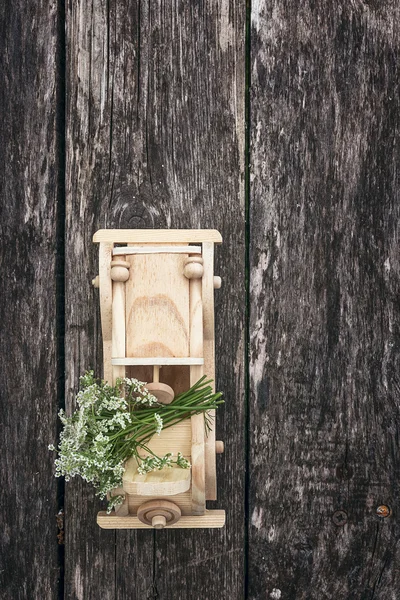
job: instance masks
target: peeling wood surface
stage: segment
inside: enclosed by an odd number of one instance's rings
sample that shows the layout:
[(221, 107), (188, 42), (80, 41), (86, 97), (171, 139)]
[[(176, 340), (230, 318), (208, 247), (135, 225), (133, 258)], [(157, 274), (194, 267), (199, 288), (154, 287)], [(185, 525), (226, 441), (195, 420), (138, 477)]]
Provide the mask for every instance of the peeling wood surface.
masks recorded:
[[(259, 2), (253, 4), (251, 38), (251, 138), (250, 259), (251, 265), (250, 344), (250, 461), (249, 598), (310, 599), (366, 599), (393, 600), (399, 596), (399, 474), (400, 470), (399, 415), (399, 242), (400, 10), (395, 2)], [(375, 508), (384, 503), (392, 508), (392, 518), (378, 518)]]
[(244, 440), (244, 251), (244, 42), (245, 2), (234, 3), (223, 0), (196, 3), (120, 2), (87, 2), (80, 0), (67, 5), (67, 179), (66, 202), (66, 364), (68, 409), (72, 406), (79, 375), (90, 365), (101, 371), (98, 292), (91, 289), (90, 280), (96, 273), (97, 249), (90, 239), (98, 228), (216, 228), (222, 233), (224, 245), (216, 248), (216, 273), (223, 276), (224, 288), (216, 292), (216, 318), (217, 388), (225, 391), (228, 407), (220, 412), (217, 435), (226, 442), (225, 454), (219, 458), (218, 501), (210, 506), (227, 508), (227, 527), (221, 530), (148, 532), (144, 531), (102, 531), (96, 524), (97, 505), (91, 488), (71, 482), (66, 491), (66, 598), (164, 598), (242, 598), (244, 591)]
[(29, 598), (57, 599), (59, 574), (57, 532), (57, 482), (53, 475), (53, 457), (48, 450), (48, 444), (56, 442), (58, 395), (56, 269), (56, 231), (58, 191), (58, 162), (56, 124), (57, 86), (57, 7), (51, 2), (36, 3), (16, 0), (0, 5), (0, 103), (1, 125), (0, 148), (0, 259), (2, 267), (0, 312), (0, 489), (0, 596), (5, 599), (22, 600)]

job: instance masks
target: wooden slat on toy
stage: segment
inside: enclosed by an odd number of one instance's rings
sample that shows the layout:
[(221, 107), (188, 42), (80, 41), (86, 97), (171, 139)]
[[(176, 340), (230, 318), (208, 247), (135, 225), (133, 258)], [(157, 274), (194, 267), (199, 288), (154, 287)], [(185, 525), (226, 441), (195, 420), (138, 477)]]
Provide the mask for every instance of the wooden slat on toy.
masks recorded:
[(202, 253), (202, 248), (199, 246), (152, 246), (146, 245), (144, 246), (134, 246), (115, 247), (113, 250), (113, 256), (121, 255), (142, 254), (189, 254), (189, 255)]
[[(197, 516), (182, 515), (178, 522), (174, 523), (170, 528), (183, 529), (220, 528), (225, 525), (225, 510), (206, 510), (203, 516)], [(98, 512), (97, 522), (99, 526), (105, 529), (151, 529), (152, 527), (143, 523), (136, 517), (131, 515), (124, 517), (113, 514), (109, 515), (104, 511)]]
[(155, 365), (164, 366), (170, 365), (171, 366), (199, 366), (204, 364), (204, 358), (184, 357), (160, 357), (136, 357), (116, 358), (112, 358), (111, 361), (112, 365), (137, 366)]
[(96, 232), (93, 237), (93, 242), (97, 243), (102, 242), (107, 242), (115, 244), (128, 243), (181, 243), (212, 242), (218, 244), (222, 243), (222, 236), (218, 231), (214, 230), (199, 229), (187, 230), (183, 229), (179, 230), (172, 229), (166, 230), (138, 229), (122, 229), (118, 230), (112, 229), (104, 229)]
[(131, 255), (127, 256), (130, 266), (130, 277), (126, 292), (126, 303), (127, 339), (126, 356), (131, 358), (148, 357), (189, 357), (189, 282), (183, 275), (183, 271), (185, 255), (176, 254), (156, 255), (149, 255)]
[[(186, 263), (184, 272), (186, 277), (190, 277), (190, 354), (191, 358), (203, 357), (203, 318), (202, 285), (201, 280), (203, 273), (202, 258), (197, 258)], [(197, 515), (203, 515), (205, 510), (205, 436), (204, 415), (200, 414), (191, 417), (192, 429), (192, 446), (191, 450), (192, 468), (192, 514)], [(203, 375), (203, 365), (192, 365), (190, 368), (190, 386), (194, 385)]]
[[(214, 277), (213, 273), (214, 265), (214, 242), (204, 242), (202, 254), (204, 270), (202, 281), (203, 316), (204, 354), (204, 371), (212, 381), (213, 392), (215, 390), (215, 336), (214, 313)], [(216, 470), (215, 433), (215, 411), (210, 411), (209, 415), (211, 428), (207, 436), (205, 443), (205, 488), (206, 500), (217, 500), (217, 494)]]

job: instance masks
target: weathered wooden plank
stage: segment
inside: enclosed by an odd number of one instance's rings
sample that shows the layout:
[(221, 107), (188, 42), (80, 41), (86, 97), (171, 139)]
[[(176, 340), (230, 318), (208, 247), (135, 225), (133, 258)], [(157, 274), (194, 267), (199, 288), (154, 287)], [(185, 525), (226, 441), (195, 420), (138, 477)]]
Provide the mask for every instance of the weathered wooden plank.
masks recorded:
[[(67, 19), (68, 51), (67, 224), (67, 364), (68, 390), (75, 389), (78, 375), (88, 365), (100, 366), (98, 298), (89, 288), (90, 278), (95, 274), (97, 249), (91, 250), (90, 236), (100, 227), (143, 228), (216, 228), (222, 232), (224, 245), (216, 250), (218, 265), (223, 265), (224, 289), (217, 293), (216, 320), (217, 388), (226, 391), (229, 417), (220, 416), (217, 436), (226, 440), (226, 455), (219, 457), (218, 502), (209, 508), (227, 508), (227, 526), (220, 531), (112, 532), (96, 530), (95, 517), (97, 510), (90, 490), (73, 483), (67, 490), (67, 555), (66, 574), (68, 598), (172, 598), (176, 597), (199, 598), (237, 598), (243, 595), (244, 410), (243, 406), (244, 230), (243, 170), (244, 90), (244, 1), (234, 4), (224, 0), (195, 3), (177, 3), (80, 0), (69, 5)], [(111, 550), (116, 539), (116, 560)], [(74, 583), (79, 576), (80, 587)]]
[(244, 103), (244, 2), (214, 2), (163, 4), (157, 2), (142, 5), (141, 28), (140, 113), (147, 129), (146, 154), (149, 160), (146, 177), (152, 185), (151, 206), (170, 227), (216, 228), (222, 233), (223, 247), (216, 248), (217, 264), (222, 264), (225, 288), (216, 294), (216, 333), (217, 389), (225, 390), (228, 402), (224, 415), (217, 422), (218, 435), (228, 443), (225, 455), (218, 458), (218, 501), (210, 506), (228, 509), (225, 529), (192, 532), (168, 531), (156, 534), (155, 590), (159, 598), (182, 597), (193, 598), (242, 597), (244, 581), (243, 554), (243, 445), (244, 408), (241, 401), (243, 388), (244, 252), (243, 151)]
[[(118, 210), (114, 213), (113, 187), (115, 178), (136, 177), (131, 164), (126, 164), (126, 157), (120, 154), (115, 162), (111, 154), (116, 139), (121, 144), (119, 126), (126, 136), (131, 126), (128, 117), (129, 107), (125, 124), (113, 115), (114, 104), (120, 109), (125, 104), (135, 103), (134, 91), (119, 89), (114, 84), (114, 77), (120, 77), (119, 70), (114, 63), (114, 47), (124, 40), (126, 53), (121, 59), (129, 62), (125, 66), (130, 73), (129, 63), (135, 56), (135, 37), (130, 38), (123, 28), (117, 33), (111, 31), (112, 19), (110, 2), (97, 0), (93, 3), (84, 0), (68, 4), (66, 17), (67, 45), (67, 128), (66, 151), (67, 155), (66, 178), (66, 353), (67, 409), (72, 410), (79, 377), (88, 367), (93, 367), (98, 374), (102, 373), (102, 346), (98, 291), (91, 288), (90, 277), (98, 272), (98, 246), (93, 246), (92, 235), (101, 226), (131, 226), (129, 219), (124, 219)], [(92, 488), (74, 480), (66, 487), (65, 517), (66, 525), (65, 578), (65, 597), (84, 600), (91, 598), (114, 599), (118, 597), (146, 598), (152, 586), (153, 543), (146, 532), (117, 534), (100, 529), (96, 522), (96, 514), (102, 506), (95, 498)], [(123, 570), (119, 578), (117, 566)]]
[[(250, 464), (249, 597), (306, 600), (361, 598), (395, 599), (400, 588), (399, 553), (399, 330), (399, 230), (400, 12), (395, 2), (259, 2), (253, 4), (252, 19), (251, 167), (251, 351)], [(377, 517), (376, 507), (387, 503), (394, 513), (387, 519)]]
[(56, 515), (57, 511), (57, 482), (53, 474), (53, 459), (47, 444), (56, 442), (59, 377), (57, 338), (56, 271), (57, 238), (56, 233), (59, 175), (59, 162), (57, 149), (56, 118), (58, 101), (57, 82), (57, 4), (50, 2), (35, 3), (31, 1), (16, 0), (0, 5), (0, 104), (1, 126), (0, 161), (0, 252), (3, 271), (1, 285), (0, 322), (1, 457), (0, 472), (0, 581), (1, 597), (14, 599), (39, 598), (47, 599), (58, 598), (58, 581), (59, 575)]

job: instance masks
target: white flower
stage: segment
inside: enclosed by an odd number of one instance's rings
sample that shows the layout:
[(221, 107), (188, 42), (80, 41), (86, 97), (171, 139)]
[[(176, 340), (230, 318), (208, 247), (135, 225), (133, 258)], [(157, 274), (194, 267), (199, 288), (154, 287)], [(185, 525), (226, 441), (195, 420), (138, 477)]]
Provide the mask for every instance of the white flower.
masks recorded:
[(180, 467), (184, 469), (187, 469), (191, 467), (191, 463), (180, 453), (182, 452), (178, 452), (176, 464)]
[(149, 472), (157, 470), (161, 470), (164, 466), (172, 467), (172, 454), (168, 453), (161, 458), (157, 456), (148, 456), (142, 460), (141, 464), (138, 466), (137, 471), (143, 475)]
[(128, 378), (124, 378), (118, 379), (117, 384), (124, 387), (126, 393), (131, 396), (134, 402), (139, 405), (149, 406), (150, 407), (158, 403), (157, 398), (149, 392), (146, 388), (146, 383), (138, 380), (134, 378)]
[(163, 421), (161, 417), (158, 413), (154, 413), (154, 418), (157, 424), (156, 431), (159, 436), (163, 428)]
[(116, 496), (111, 496), (111, 497), (108, 502), (107, 510), (107, 514), (111, 513), (113, 508), (115, 508), (119, 506), (123, 503), (125, 499), (125, 495), (114, 495)]
[[(150, 452), (146, 444), (155, 433), (160, 434), (164, 426), (164, 422), (171, 424), (170, 412), (174, 413), (174, 407), (165, 407), (159, 404), (156, 398), (145, 388), (146, 384), (136, 379), (119, 379), (114, 387), (95, 379), (93, 372), (89, 371), (81, 379), (81, 388), (77, 395), (77, 408), (71, 416), (67, 416), (64, 410), (60, 410), (59, 416), (63, 425), (57, 449), (52, 443), (48, 449), (56, 452), (55, 467), (57, 477), (64, 476), (67, 481), (76, 476), (80, 476), (95, 487), (97, 496), (104, 498), (117, 487), (121, 489), (126, 460), (134, 455), (138, 460), (138, 472), (143, 474), (175, 465), (181, 468), (190, 468), (190, 463), (180, 452), (174, 461), (171, 452), (161, 457), (154, 454), (141, 458), (139, 452)], [(212, 389), (204, 383), (203, 403), (207, 411), (210, 406), (214, 407), (220, 395), (212, 395)], [(110, 500), (109, 511), (124, 499), (116, 496)], [(181, 412), (176, 411), (175, 419), (179, 421), (190, 416), (190, 402), (188, 401), (188, 415), (182, 416)], [(196, 394), (195, 403), (197, 408), (200, 380), (192, 390)]]

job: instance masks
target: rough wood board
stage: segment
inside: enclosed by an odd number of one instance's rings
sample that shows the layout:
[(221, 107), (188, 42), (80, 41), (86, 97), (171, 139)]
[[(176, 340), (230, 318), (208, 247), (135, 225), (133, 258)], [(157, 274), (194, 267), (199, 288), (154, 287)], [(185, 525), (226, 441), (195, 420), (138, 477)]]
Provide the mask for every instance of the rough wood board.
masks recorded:
[(79, 0), (67, 4), (68, 73), (67, 184), (67, 264), (68, 354), (66, 366), (70, 399), (81, 371), (89, 365), (101, 366), (97, 295), (91, 289), (90, 280), (97, 272), (97, 247), (90, 251), (92, 234), (99, 228), (214, 228), (221, 231), (225, 243), (216, 249), (218, 271), (226, 283), (216, 306), (217, 389), (223, 389), (231, 401), (229, 411), (220, 409), (218, 437), (226, 441), (226, 453), (219, 459), (218, 502), (215, 508), (228, 509), (227, 527), (220, 530), (172, 531), (157, 533), (122, 531), (115, 533), (100, 530), (95, 523), (96, 507), (91, 488), (71, 482), (68, 489), (68, 545), (66, 598), (149, 598), (170, 599), (185, 590), (187, 598), (240, 598), (243, 593), (244, 491), (243, 395), (244, 243), (243, 145), (244, 139), (244, 34), (245, 2), (211, 1), (202, 3), (108, 2)]
[[(115, 2), (77, 0), (66, 4), (66, 30), (67, 46), (66, 67), (67, 85), (66, 144), (66, 286), (65, 290), (66, 310), (65, 360), (67, 409), (72, 410), (79, 377), (86, 368), (93, 367), (99, 376), (103, 371), (101, 328), (98, 291), (92, 288), (90, 280), (98, 271), (98, 246), (92, 243), (93, 233), (101, 227), (113, 225), (119, 227), (124, 218), (113, 193), (114, 180), (134, 172), (119, 152), (116, 163), (109, 153), (113, 151), (113, 129), (116, 139), (123, 140), (117, 132), (123, 121), (125, 134), (129, 131), (125, 119), (118, 119), (112, 112), (122, 99), (114, 85), (114, 77), (118, 78), (123, 64), (114, 65), (114, 52), (119, 42), (111, 31), (114, 21), (111, 11), (115, 9)], [(145, 598), (152, 586), (153, 549), (139, 532), (118, 533), (101, 530), (96, 522), (96, 513), (106, 505), (94, 496), (92, 487), (76, 479), (67, 486), (65, 500), (66, 541), (65, 564), (65, 600)], [(118, 28), (118, 40), (124, 39), (126, 57), (125, 70), (135, 55), (134, 40), (121, 23)], [(132, 96), (124, 93), (125, 101), (130, 103)], [(129, 217), (125, 217), (125, 226), (132, 226)], [(135, 576), (135, 572), (141, 572), (140, 579)], [(114, 551), (116, 542), (120, 551)]]
[(48, 451), (48, 443), (56, 444), (57, 416), (62, 368), (59, 362), (58, 347), (56, 282), (57, 270), (57, 210), (60, 199), (60, 167), (56, 117), (61, 101), (57, 84), (59, 75), (57, 67), (57, 6), (50, 2), (35, 3), (16, 0), (0, 4), (0, 103), (1, 125), (0, 160), (0, 252), (2, 268), (0, 314), (1, 323), (0, 344), (0, 439), (1, 447), (0, 472), (0, 594), (3, 599), (23, 600), (27, 598), (58, 599), (59, 595), (59, 576), (57, 533), (57, 481), (54, 476), (54, 454)]
[[(400, 588), (399, 551), (400, 470), (399, 357), (399, 240), (400, 12), (398, 4), (389, 1), (361, 3), (338, 2), (296, 3), (260, 1), (253, 5), (251, 38), (252, 116), (251, 156), (252, 162), (250, 254), (251, 264), (250, 467), (249, 598), (295, 598), (299, 600), (327, 600), (332, 598), (395, 599)], [(393, 517), (379, 520), (375, 508), (385, 502), (393, 508)]]

